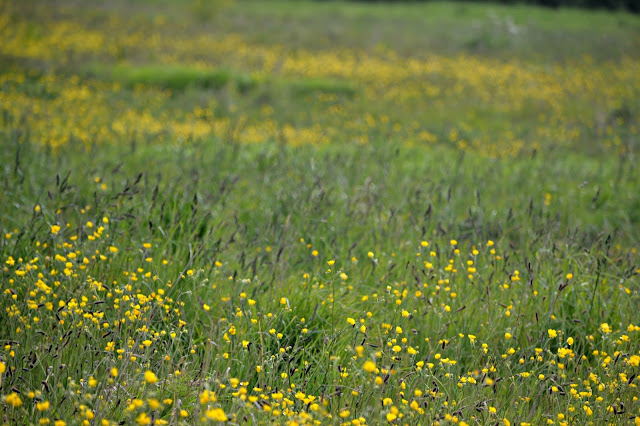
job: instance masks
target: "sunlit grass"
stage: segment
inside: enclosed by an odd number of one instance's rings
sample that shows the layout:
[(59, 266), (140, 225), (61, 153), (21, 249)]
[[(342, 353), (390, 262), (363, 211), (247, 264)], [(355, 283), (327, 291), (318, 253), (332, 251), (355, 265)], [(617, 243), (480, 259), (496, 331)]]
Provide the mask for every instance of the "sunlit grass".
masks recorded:
[[(637, 170), (639, 63), (633, 55), (610, 62), (592, 58), (562, 63), (461, 54), (407, 57), (384, 47), (367, 50), (345, 46), (318, 50), (256, 44), (234, 34), (220, 39), (194, 28), (170, 32), (181, 20), (123, 18), (123, 5), (92, 15), (81, 8), (49, 15), (46, 3), (27, 11), (7, 7), (0, 24), (4, 62), (0, 79), (0, 261), (0, 415), (6, 424), (188, 424), (211, 422), (262, 424), (560, 424), (640, 424), (637, 379), (640, 366), (639, 281), (640, 177)], [(345, 5), (344, 14), (365, 12), (359, 6)], [(222, 15), (239, 13), (235, 4)]]

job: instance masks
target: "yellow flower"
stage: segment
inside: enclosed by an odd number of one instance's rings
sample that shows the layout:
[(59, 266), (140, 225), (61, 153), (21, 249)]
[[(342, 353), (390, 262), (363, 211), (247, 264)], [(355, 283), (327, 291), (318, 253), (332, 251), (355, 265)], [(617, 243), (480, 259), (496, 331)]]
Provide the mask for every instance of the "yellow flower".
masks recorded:
[(61, 230), (60, 226), (56, 225), (52, 225), (51, 228), (51, 233), (56, 234)]
[(145, 380), (149, 383), (152, 384), (153, 384), (157, 383), (158, 379), (156, 375), (156, 374), (149, 370), (147, 370), (144, 375)]
[(554, 338), (557, 337), (557, 331), (553, 329), (548, 329), (548, 334), (550, 338)]
[(215, 409), (209, 410), (205, 412), (205, 416), (210, 420), (223, 422), (228, 420), (228, 419), (222, 408), (217, 408)]
[(22, 405), (22, 401), (20, 397), (17, 393), (13, 392), (6, 396), (5, 400), (6, 404), (10, 405), (15, 408), (19, 407)]
[(143, 426), (151, 424), (151, 419), (147, 414), (143, 412), (136, 418), (136, 421), (138, 425)]
[(366, 361), (363, 365), (363, 370), (369, 373), (373, 372), (376, 370), (376, 366), (374, 362), (369, 360), (370, 361)]

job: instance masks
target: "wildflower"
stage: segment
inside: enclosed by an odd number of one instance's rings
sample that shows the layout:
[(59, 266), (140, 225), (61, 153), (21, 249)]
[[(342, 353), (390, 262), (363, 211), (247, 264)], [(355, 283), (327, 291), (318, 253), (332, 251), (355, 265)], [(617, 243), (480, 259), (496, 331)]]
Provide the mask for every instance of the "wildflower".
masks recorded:
[(60, 230), (61, 229), (60, 226), (56, 225), (52, 225), (51, 228), (51, 233), (54, 234), (58, 234), (58, 233)]
[(157, 383), (158, 379), (156, 375), (156, 374), (149, 370), (147, 370), (144, 375), (145, 380), (149, 383), (152, 384), (153, 384)]
[(136, 419), (137, 424), (140, 426), (150, 425), (151, 423), (151, 419), (147, 414), (143, 412), (144, 413), (140, 413), (138, 417)]
[(206, 418), (215, 421), (223, 422), (228, 420), (228, 418), (222, 408), (215, 408), (217, 409), (207, 410), (205, 413)]
[(6, 404), (10, 405), (15, 408), (19, 407), (22, 405), (22, 401), (20, 397), (17, 393), (13, 392), (6, 396), (5, 400)]
[(373, 372), (376, 370), (376, 366), (374, 362), (369, 360), (370, 361), (366, 361), (363, 365), (363, 370), (369, 373)]
[(216, 393), (211, 392), (208, 390), (204, 390), (201, 394), (200, 392), (199, 398), (200, 404), (204, 405), (210, 402), (214, 402), (217, 400), (215, 394)]

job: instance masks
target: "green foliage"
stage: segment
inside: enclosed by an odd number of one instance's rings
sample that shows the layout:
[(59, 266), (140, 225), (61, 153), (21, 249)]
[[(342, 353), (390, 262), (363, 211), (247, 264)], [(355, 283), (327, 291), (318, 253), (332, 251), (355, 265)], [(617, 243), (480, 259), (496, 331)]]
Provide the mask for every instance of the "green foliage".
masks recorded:
[[(238, 2), (214, 18), (205, 3), (152, 1), (112, 4), (113, 10), (60, 9), (59, 15), (83, 17), (50, 26), (64, 34), (78, 22), (93, 19), (80, 37), (48, 40), (35, 23), (59, 16), (45, 5), (10, 15), (18, 20), (4, 26), (6, 60), (0, 68), (0, 343), (0, 416), (8, 424), (190, 424), (209, 421), (258, 424), (310, 423), (391, 424), (606, 424), (639, 421), (640, 328), (636, 314), (640, 296), (640, 172), (635, 157), (638, 146), (638, 83), (633, 56), (624, 50), (600, 52), (601, 45), (584, 44), (595, 21), (614, 43), (626, 43), (638, 24), (634, 17), (562, 10), (558, 16), (526, 6), (500, 7), (469, 4), (383, 5), (300, 2)], [(239, 32), (263, 44), (251, 44), (236, 36), (219, 52), (185, 43), (213, 30), (209, 20), (223, 32)], [(404, 56), (431, 35), (444, 31), (440, 57), (420, 62), (419, 54)], [(535, 41), (506, 32), (528, 19), (547, 31)], [(112, 19), (123, 28), (117, 43), (98, 43)], [(154, 50), (140, 34), (155, 34), (167, 51)], [(173, 55), (182, 60), (166, 66), (153, 61)], [(574, 40), (557, 24), (567, 16)], [(531, 56), (537, 43), (548, 43), (550, 50)], [(191, 32), (174, 44), (175, 27)], [(509, 63), (494, 58), (513, 54), (523, 59)], [(156, 17), (156, 4), (176, 13)], [(477, 30), (461, 31), (477, 19), (484, 23)], [(262, 60), (270, 64), (258, 73), (251, 65)], [(371, 41), (378, 29), (387, 48)], [(318, 63), (335, 71), (317, 76)], [(317, 43), (296, 51), (308, 39)]]
[(190, 8), (195, 19), (204, 22), (209, 22), (215, 18), (234, 3), (234, 0), (190, 0)]
[(134, 66), (120, 65), (107, 67), (95, 65), (89, 68), (88, 74), (120, 82), (130, 87), (140, 84), (156, 86), (173, 90), (183, 90), (189, 87), (196, 87), (220, 89), (234, 80), (234, 74), (227, 70), (206, 70), (180, 65), (154, 65)]

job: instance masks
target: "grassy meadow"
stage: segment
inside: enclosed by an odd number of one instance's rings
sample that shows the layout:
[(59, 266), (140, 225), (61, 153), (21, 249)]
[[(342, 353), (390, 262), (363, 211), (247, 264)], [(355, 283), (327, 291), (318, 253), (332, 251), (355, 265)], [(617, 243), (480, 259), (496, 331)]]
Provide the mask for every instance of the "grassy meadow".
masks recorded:
[(345, 2), (148, 0), (103, 2), (0, 0), (0, 420), (2, 424), (78, 425), (246, 424), (573, 425), (640, 425), (640, 315), (640, 169), (640, 17), (617, 13), (464, 3), (369, 5)]

